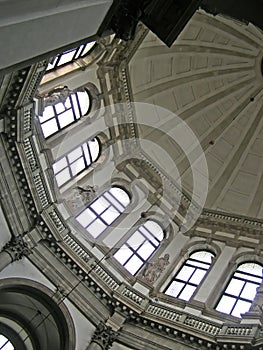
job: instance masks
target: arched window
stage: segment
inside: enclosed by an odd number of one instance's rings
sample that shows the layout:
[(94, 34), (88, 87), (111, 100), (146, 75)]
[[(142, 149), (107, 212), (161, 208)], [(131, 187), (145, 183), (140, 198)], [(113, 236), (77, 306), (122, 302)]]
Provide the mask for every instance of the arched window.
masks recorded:
[(7, 339), (4, 335), (0, 334), (0, 350), (14, 350), (14, 346), (13, 345), (8, 338)]
[(76, 148), (68, 154), (53, 164), (53, 169), (58, 186), (60, 187), (63, 185), (75, 176), (76, 176), (86, 169), (99, 158), (100, 154), (100, 144), (99, 140), (96, 136), (95, 138), (84, 143), (80, 146)]
[(215, 255), (208, 251), (199, 251), (192, 253), (175, 276), (174, 276), (172, 280), (168, 286), (165, 290), (165, 294), (187, 301), (189, 301), (195, 291), (197, 287), (201, 282), (210, 268)]
[(101, 233), (117, 219), (130, 203), (130, 198), (127, 192), (123, 189), (114, 185), (111, 189), (105, 192), (101, 195), (94, 201), (83, 211), (75, 218), (86, 230), (93, 238), (97, 238)]
[(238, 317), (242, 317), (240, 315), (248, 311), (256, 295), (257, 288), (262, 282), (262, 271), (263, 267), (257, 263), (251, 262), (248, 262), (241, 264), (233, 274), (227, 286), (216, 307), (216, 310), (231, 315)]
[(51, 71), (56, 69), (64, 65), (72, 62), (77, 59), (82, 58), (89, 54), (94, 48), (97, 42), (93, 41), (85, 44), (81, 44), (79, 47), (67, 50), (60, 54), (54, 57), (52, 61), (47, 65), (46, 71)]
[(122, 265), (133, 275), (137, 273), (138, 271), (145, 263), (157, 249), (164, 237), (163, 228), (162, 230), (161, 226), (154, 221), (148, 220), (145, 224), (141, 225), (132, 235), (121, 247), (114, 255), (114, 258)]
[[(89, 95), (87, 91), (76, 91), (78, 92), (71, 93), (66, 99), (64, 103), (62, 102), (55, 103), (54, 105), (50, 105), (46, 106), (43, 112), (43, 116), (39, 116), (39, 120), (41, 125), (44, 136), (46, 138), (54, 134), (77, 121), (83, 116), (89, 112), (91, 103)], [(54, 92), (54, 94), (58, 94), (61, 92)]]

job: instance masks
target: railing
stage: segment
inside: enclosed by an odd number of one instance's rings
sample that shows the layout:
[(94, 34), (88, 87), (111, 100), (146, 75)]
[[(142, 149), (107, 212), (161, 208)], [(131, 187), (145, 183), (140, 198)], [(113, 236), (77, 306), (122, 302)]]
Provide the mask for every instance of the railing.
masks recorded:
[(174, 322), (178, 322), (182, 314), (178, 312), (168, 310), (164, 308), (158, 306), (152, 305), (148, 305), (148, 306), (145, 311), (150, 314), (157, 316), (166, 320)]

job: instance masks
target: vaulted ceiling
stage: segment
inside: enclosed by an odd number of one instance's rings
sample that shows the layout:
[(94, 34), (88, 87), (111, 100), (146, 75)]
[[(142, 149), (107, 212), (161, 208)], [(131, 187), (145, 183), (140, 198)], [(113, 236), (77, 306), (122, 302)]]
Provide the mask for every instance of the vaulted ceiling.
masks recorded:
[[(130, 63), (130, 72), (132, 89), (135, 102), (147, 103), (156, 106), (148, 108), (146, 114), (139, 108), (137, 112), (137, 119), (139, 134), (144, 150), (162, 169), (172, 180), (182, 182), (185, 191), (192, 195), (194, 178), (192, 166), (196, 147), (199, 142), (206, 157), (208, 168), (208, 180), (206, 176), (205, 164), (198, 169), (199, 192), (205, 191), (205, 181), (208, 185), (208, 193), (205, 205), (206, 208), (252, 217), (263, 218), (262, 194), (263, 190), (263, 78), (262, 74), (263, 32), (251, 24), (247, 25), (219, 16), (214, 17), (200, 10), (192, 18), (171, 48), (166, 47), (153, 33), (149, 32)], [(177, 116), (185, 122), (189, 128), (178, 138), (178, 120)], [(200, 159), (202, 156), (199, 152), (196, 157)], [(192, 129), (198, 140), (191, 133)]]

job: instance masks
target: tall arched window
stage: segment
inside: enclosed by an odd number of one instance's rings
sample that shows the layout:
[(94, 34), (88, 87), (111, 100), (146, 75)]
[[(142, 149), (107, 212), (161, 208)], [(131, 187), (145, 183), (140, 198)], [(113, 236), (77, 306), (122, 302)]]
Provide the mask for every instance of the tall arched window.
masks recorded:
[(257, 289), (262, 282), (262, 272), (263, 267), (259, 264), (252, 262), (248, 262), (241, 264), (233, 274), (227, 286), (216, 307), (216, 310), (225, 313), (238, 317), (242, 317), (240, 315), (248, 311), (256, 295)]
[(79, 47), (67, 50), (60, 54), (54, 57), (52, 61), (47, 65), (46, 71), (49, 71), (54, 70), (64, 65), (72, 62), (77, 59), (82, 58), (89, 54), (94, 48), (96, 43), (97, 42), (93, 41), (85, 44), (81, 44)]
[(165, 294), (187, 301), (189, 301), (195, 291), (197, 287), (201, 282), (207, 273), (211, 266), (212, 261), (215, 256), (214, 254), (208, 251), (199, 251), (192, 253), (175, 276), (165, 290)]
[(145, 263), (157, 249), (164, 237), (163, 228), (162, 230), (161, 226), (154, 221), (148, 220), (145, 224), (141, 225), (132, 235), (121, 247), (114, 255), (114, 258), (122, 265), (133, 275), (137, 273), (138, 271)]
[(75, 176), (76, 176), (86, 169), (99, 158), (100, 154), (100, 144), (99, 140), (96, 136), (95, 138), (84, 143), (78, 147), (73, 150), (68, 154), (53, 164), (53, 169), (58, 186), (60, 187), (63, 185)]
[(14, 350), (14, 346), (13, 345), (8, 338), (7, 339), (4, 335), (0, 334), (0, 350)]
[(130, 202), (130, 198), (127, 192), (123, 189), (114, 185), (111, 189), (105, 192), (101, 195), (94, 201), (83, 211), (75, 218), (86, 230), (93, 238), (96, 238), (109, 226), (122, 214)]
[(87, 91), (76, 91), (78, 92), (71, 93), (66, 99), (64, 103), (62, 102), (55, 103), (54, 105), (50, 105), (46, 106), (41, 117), (39, 115), (39, 119), (45, 139), (77, 121), (83, 116), (89, 112), (91, 103), (89, 95)]

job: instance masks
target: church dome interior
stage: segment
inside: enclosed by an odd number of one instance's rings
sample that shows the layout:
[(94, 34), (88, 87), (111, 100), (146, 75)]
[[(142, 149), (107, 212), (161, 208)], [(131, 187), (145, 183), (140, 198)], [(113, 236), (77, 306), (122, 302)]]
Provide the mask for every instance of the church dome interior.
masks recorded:
[[(111, 0), (95, 1), (49, 1), (38, 8), (34, 0), (21, 4), (14, 9), (4, 0), (0, 36), (6, 46), (6, 53), (0, 54), (0, 155), (1, 159), (0, 192), (0, 350), (176, 350), (206, 349), (217, 350), (263, 350), (263, 256), (262, 252), (263, 206), (263, 32), (257, 21), (244, 21), (222, 13), (211, 13), (197, 1), (187, 1), (192, 5), (186, 10), (178, 0), (178, 12), (186, 22), (170, 46), (146, 25), (146, 14), (159, 6), (157, 0), (144, 1), (144, 9), (136, 11), (137, 2)], [(136, 16), (142, 16), (134, 28)], [(123, 6), (124, 23), (119, 6)]]

